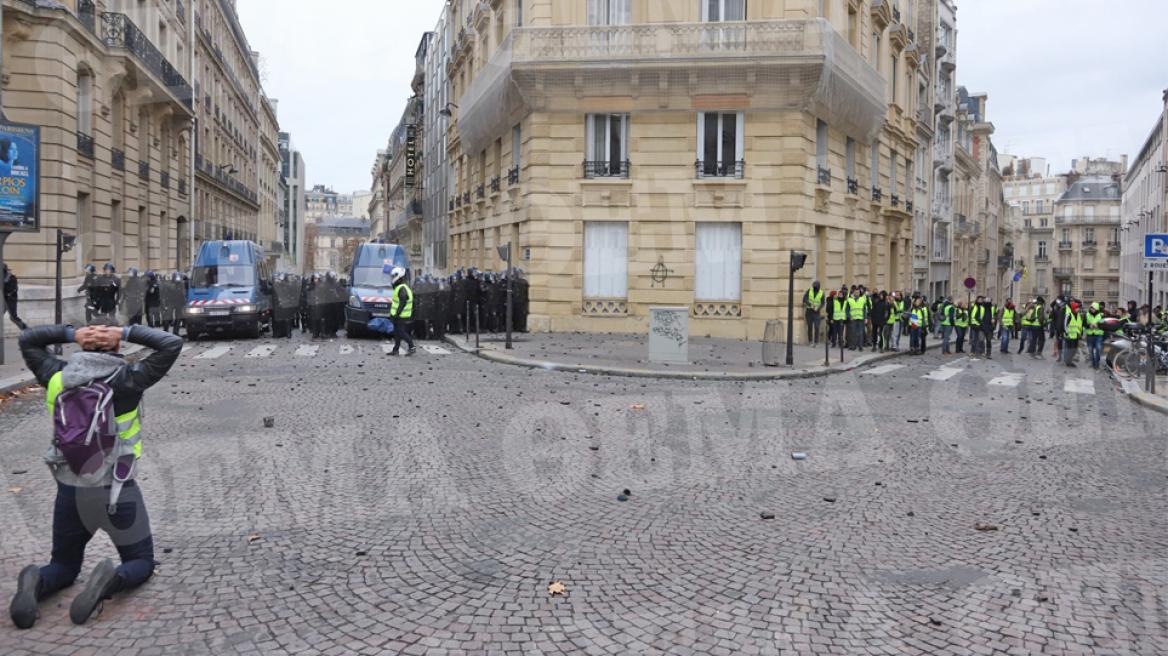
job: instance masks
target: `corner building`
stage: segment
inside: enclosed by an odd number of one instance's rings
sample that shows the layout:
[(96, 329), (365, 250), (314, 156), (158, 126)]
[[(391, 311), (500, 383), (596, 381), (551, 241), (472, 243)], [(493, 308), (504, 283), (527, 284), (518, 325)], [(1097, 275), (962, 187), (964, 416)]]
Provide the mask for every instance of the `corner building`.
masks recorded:
[(650, 305), (690, 307), (691, 334), (760, 339), (768, 319), (786, 319), (789, 251), (807, 252), (807, 266), (796, 275), (796, 304), (815, 278), (828, 290), (846, 284), (906, 289), (913, 270), (913, 183), (918, 137), (916, 73), (931, 48), (933, 24), (916, 25), (921, 2), (850, 0), (768, 2), (732, 0), (530, 0), (450, 3), (448, 77), (455, 105), (447, 142), (451, 165), (449, 216), (451, 268), (503, 269), (495, 247), (515, 243), (516, 263), (531, 281), (529, 325), (535, 330), (613, 332), (646, 330)]

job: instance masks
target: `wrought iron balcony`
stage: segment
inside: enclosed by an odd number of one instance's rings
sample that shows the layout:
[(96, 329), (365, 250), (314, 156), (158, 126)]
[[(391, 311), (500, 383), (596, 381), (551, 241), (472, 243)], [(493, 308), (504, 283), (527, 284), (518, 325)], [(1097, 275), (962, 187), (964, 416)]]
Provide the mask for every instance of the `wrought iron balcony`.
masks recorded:
[(168, 171), (162, 171), (160, 174), (160, 183), (163, 189), (170, 189), (170, 175)]
[(77, 134), (77, 150), (79, 154), (92, 159), (94, 158), (95, 145), (93, 137), (83, 132), (78, 131)]
[(905, 208), (906, 212), (912, 213), (914, 210), (914, 205), (912, 201), (906, 201), (905, 204)]
[(508, 185), (514, 185), (519, 184), (520, 180), (520, 168), (517, 166), (509, 170), (508, 175)]
[(1060, 250), (1072, 250), (1073, 244), (1069, 241), (1061, 241), (1058, 246)]
[(77, 0), (76, 6), (77, 18), (92, 34), (96, 35), (96, 9), (92, 0)]
[(485, 185), (480, 183), (476, 189), (476, 199), (485, 199)]
[(1094, 240), (1083, 240), (1081, 245), (1085, 248), (1093, 248), (1097, 247), (1097, 242)]
[(138, 167), (138, 174), (140, 179), (145, 180), (149, 180), (150, 168), (149, 163), (145, 161), (140, 161)]
[(453, 199), (450, 199), (448, 203), (448, 211), (453, 211), (455, 207), (455, 203)]
[(130, 51), (133, 56), (160, 79), (165, 87), (188, 107), (192, 106), (192, 88), (178, 72), (125, 14), (107, 12), (102, 14), (102, 39), (109, 48), (124, 48)]
[(1053, 276), (1060, 278), (1073, 277), (1075, 274), (1075, 269), (1071, 267), (1057, 267), (1053, 269)]
[(619, 161), (615, 162), (607, 161), (585, 161), (583, 164), (584, 175), (585, 179), (606, 178), (629, 178), (630, 174), (631, 164), (629, 161)]
[(1110, 250), (1117, 250), (1121, 249), (1121, 243), (1118, 241), (1109, 241), (1107, 244), (1107, 248)]
[(817, 184), (830, 187), (832, 180), (832, 174), (830, 170), (823, 167), (817, 167)]
[(464, 191), (462, 198), (464, 203), (469, 205), (471, 202), (471, 195), (469, 189), (468, 191)]
[(111, 164), (116, 170), (123, 171), (125, 170), (125, 153), (119, 149), (113, 148), (111, 151)]
[(1050, 263), (1050, 258), (1048, 254), (1038, 254), (1035, 259), (1036, 263)]
[(455, 202), (457, 207), (461, 208), (462, 204), (462, 196), (460, 195), (456, 197)]
[(847, 178), (846, 184), (847, 186), (847, 193), (853, 195), (858, 195), (858, 180), (851, 178)]
[(491, 180), (490, 185), (490, 190), (492, 194), (498, 194), (501, 190), (501, 182), (500, 177), (496, 176)]
[(871, 197), (872, 201), (877, 202), (881, 201), (883, 196), (881, 188), (874, 187), (872, 188)]
[(900, 203), (900, 199), (898, 195), (894, 193), (895, 194), (890, 194), (890, 203), (892, 207), (898, 207)]
[(695, 162), (696, 175), (698, 179), (717, 178), (744, 179), (745, 161), (741, 160), (736, 162), (700, 161)]

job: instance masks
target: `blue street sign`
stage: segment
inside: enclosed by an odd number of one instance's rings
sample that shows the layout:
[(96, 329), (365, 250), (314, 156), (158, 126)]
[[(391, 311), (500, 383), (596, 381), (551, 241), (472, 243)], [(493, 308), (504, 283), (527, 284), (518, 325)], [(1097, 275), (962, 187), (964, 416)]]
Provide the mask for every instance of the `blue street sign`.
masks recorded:
[(1149, 234), (1145, 236), (1145, 248), (1144, 257), (1150, 259), (1168, 259), (1168, 234)]

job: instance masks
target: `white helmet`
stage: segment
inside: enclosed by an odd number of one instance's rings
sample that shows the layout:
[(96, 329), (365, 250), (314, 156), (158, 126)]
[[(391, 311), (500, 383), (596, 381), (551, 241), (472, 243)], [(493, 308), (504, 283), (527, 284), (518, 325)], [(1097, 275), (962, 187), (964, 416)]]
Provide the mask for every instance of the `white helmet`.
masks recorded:
[(395, 285), (402, 281), (405, 277), (407, 272), (404, 268), (396, 267), (392, 269), (390, 276), (391, 284)]

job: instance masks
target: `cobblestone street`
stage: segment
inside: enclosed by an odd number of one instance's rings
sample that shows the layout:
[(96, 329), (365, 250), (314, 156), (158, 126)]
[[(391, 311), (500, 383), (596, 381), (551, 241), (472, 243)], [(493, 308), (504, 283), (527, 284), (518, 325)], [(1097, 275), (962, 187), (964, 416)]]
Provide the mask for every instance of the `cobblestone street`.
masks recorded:
[[(99, 559), (117, 554), (104, 535), (92, 541), (81, 582), (41, 606), (42, 617), (31, 631), (0, 626), (0, 653), (222, 654), (232, 652), (357, 654), (1152, 654), (1168, 652), (1168, 433), (1163, 419), (1118, 394), (1109, 376), (1011, 356), (979, 362), (929, 355), (819, 379), (760, 383), (719, 383), (610, 378), (499, 366), (438, 347), (396, 359), (371, 341), (291, 339), (190, 344), (169, 377), (146, 395), (141, 480), (155, 535), (159, 573), (145, 587), (111, 602), (84, 628), (69, 623), (68, 604)], [(0, 592), (8, 603), (21, 566), (48, 561), (54, 482), (40, 460), (50, 433), (41, 393), (1, 409)], [(548, 595), (554, 582), (564, 584), (565, 595)]]

